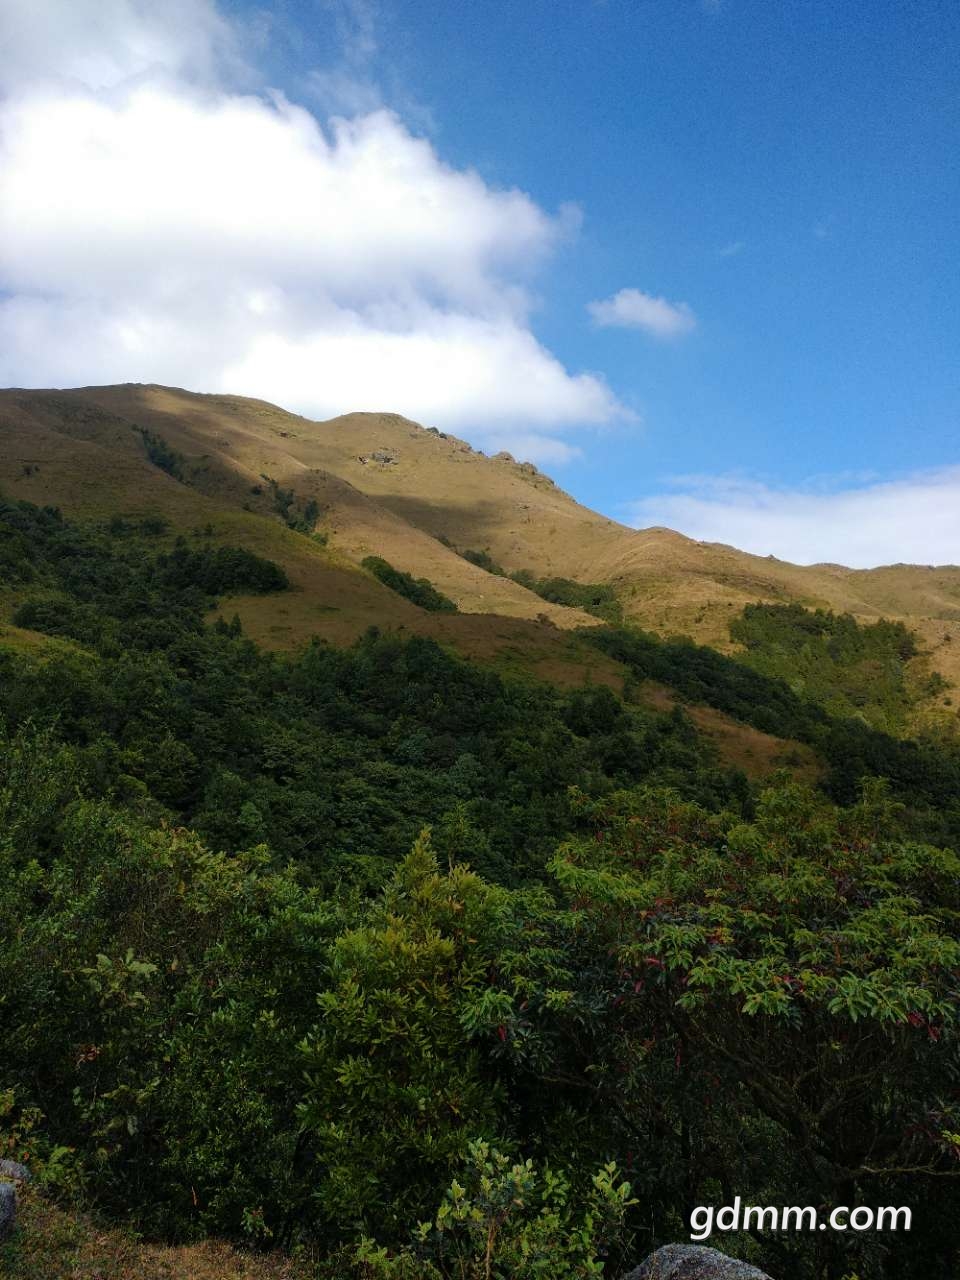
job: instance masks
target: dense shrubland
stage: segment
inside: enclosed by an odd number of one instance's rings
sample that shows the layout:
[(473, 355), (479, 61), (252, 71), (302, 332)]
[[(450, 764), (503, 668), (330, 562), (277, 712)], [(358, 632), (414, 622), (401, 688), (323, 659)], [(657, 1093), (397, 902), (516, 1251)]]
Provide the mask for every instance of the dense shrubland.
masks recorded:
[(826, 790), (839, 803), (852, 804), (863, 776), (885, 776), (905, 803), (904, 829), (924, 838), (956, 845), (960, 838), (960, 752), (946, 744), (898, 738), (872, 727), (859, 716), (833, 715), (814, 698), (793, 688), (785, 679), (758, 671), (738, 660), (685, 639), (663, 641), (637, 629), (607, 627), (582, 632), (584, 639), (628, 666), (638, 680), (650, 678), (667, 683), (690, 701), (708, 704), (763, 731), (810, 744), (827, 764)]
[(909, 721), (913, 705), (906, 664), (919, 653), (914, 635), (903, 623), (884, 620), (861, 626), (851, 615), (837, 615), (822, 610), (810, 611), (798, 605), (748, 605), (730, 627), (731, 637), (744, 647), (746, 664), (765, 675), (785, 680), (795, 692), (808, 696), (834, 715), (859, 717), (874, 728), (900, 733)]
[(245, 573), (246, 590), (280, 585), (272, 564), (197, 537), (188, 544), (78, 529), (50, 513), (16, 507), (16, 520), (27, 528), (33, 579), (26, 590), (20, 560), (3, 571), (21, 599), (15, 617), (21, 624), (79, 642), (38, 662), (8, 650), (0, 652), (0, 712), (11, 732), (27, 721), (56, 725), (59, 736), (77, 747), (100, 796), (134, 798), (197, 830), (214, 848), (232, 849), (266, 839), (277, 856), (296, 859), (314, 878), (335, 886), (344, 879), (378, 886), (428, 821), (441, 854), (467, 858), (476, 869), (507, 884), (542, 876), (544, 864), (569, 826), (568, 786), (599, 792), (642, 779), (676, 787), (710, 806), (751, 803), (745, 778), (718, 765), (683, 713), (662, 716), (624, 705), (603, 685), (567, 693), (512, 680), (453, 658), (432, 642), (371, 635), (347, 652), (315, 643), (293, 660), (260, 652), (231, 624), (203, 625), (220, 570), (225, 590), (238, 590), (238, 571)]
[[(791, 1280), (923, 1280), (954, 1275), (960, 1108), (957, 1045), (960, 861), (946, 840), (952, 762), (928, 773), (921, 749), (834, 718), (781, 682), (706, 651), (621, 631), (598, 638), (636, 671), (807, 738), (829, 755), (831, 795), (779, 777), (763, 793), (717, 765), (683, 713), (651, 714), (599, 687), (566, 693), (507, 679), (453, 658), (432, 643), (370, 635), (348, 652), (314, 644), (294, 659), (261, 653), (231, 624), (203, 625), (220, 581), (277, 586), (265, 564), (221, 555), (202, 535), (175, 545), (139, 531), (81, 530), (52, 513), (10, 504), (0, 512), (0, 576), (22, 611), (44, 600), (61, 602), (29, 623), (62, 638), (45, 655), (0, 651), (0, 1041), (0, 1127), (15, 1155), (30, 1154), (52, 1189), (154, 1233), (184, 1240), (212, 1232), (313, 1251), (326, 1275), (378, 1277), (569, 1276), (612, 1275), (659, 1241), (685, 1238), (693, 1204), (911, 1204), (911, 1236), (745, 1235), (722, 1243)], [(893, 782), (860, 781), (852, 770), (887, 758)]]

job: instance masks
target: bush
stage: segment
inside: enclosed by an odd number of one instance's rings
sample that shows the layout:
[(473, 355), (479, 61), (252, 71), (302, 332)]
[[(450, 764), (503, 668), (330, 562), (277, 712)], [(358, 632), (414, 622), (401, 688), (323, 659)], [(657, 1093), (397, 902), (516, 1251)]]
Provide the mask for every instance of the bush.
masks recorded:
[(496, 576), (507, 576), (505, 571), (499, 564), (494, 561), (487, 551), (468, 549), (462, 552), (462, 558)]
[(507, 577), (546, 600), (550, 602), (580, 609), (610, 623), (620, 623), (622, 619), (622, 608), (613, 587), (604, 583), (581, 583), (574, 580), (560, 577), (539, 579), (529, 570), (518, 570), (510, 574), (490, 556), (489, 551), (468, 549), (461, 553), (462, 558), (496, 576)]
[(381, 557), (369, 556), (362, 561), (362, 565), (386, 586), (422, 609), (434, 612), (458, 612), (456, 604), (441, 593), (425, 578), (416, 579), (408, 573), (396, 569)]
[[(823, 610), (810, 611), (798, 605), (750, 604), (730, 625), (731, 637), (745, 647), (744, 662), (762, 674), (786, 680), (796, 692), (802, 693), (833, 714), (861, 718), (875, 728), (900, 732), (909, 720), (913, 702), (906, 680), (906, 664), (918, 653), (915, 636), (902, 623), (883, 620), (863, 626), (850, 615), (839, 615)], [(935, 680), (921, 694), (934, 697), (939, 687)]]
[(186, 483), (186, 458), (182, 454), (175, 450), (159, 436), (145, 428), (138, 428), (143, 441), (148, 458), (155, 465), (172, 477), (182, 483)]
[(12, 619), (15, 626), (42, 632), (49, 635), (67, 637), (85, 644), (93, 644), (101, 639), (103, 632), (103, 622), (96, 610), (64, 594), (52, 594), (41, 597), (32, 597), (21, 604), (14, 612)]
[[(607, 1008), (590, 1055), (616, 1092), (618, 1109), (633, 1139), (659, 1134), (658, 1187), (674, 1176), (691, 1204), (708, 1203), (718, 1187), (734, 1187), (749, 1203), (839, 1204), (857, 1188), (862, 1203), (908, 1203), (927, 1187), (914, 1229), (935, 1251), (948, 1249), (936, 1188), (958, 1178), (960, 1107), (954, 1087), (960, 1014), (954, 978), (959, 964), (960, 861), (955, 853), (896, 839), (897, 808), (883, 783), (866, 784), (859, 804), (839, 812), (807, 788), (784, 779), (761, 795), (754, 823), (735, 822), (648, 792), (581, 804), (586, 834), (564, 844), (553, 866), (596, 960), (582, 969), (593, 1008)], [(829, 1236), (814, 1240), (808, 1250), (796, 1239), (782, 1275), (886, 1274), (879, 1257), (897, 1242)], [(743, 1164), (738, 1151), (748, 1132), (750, 1155)]]
[(191, 549), (181, 540), (169, 555), (159, 557), (157, 564), (159, 576), (165, 585), (178, 589), (195, 587), (211, 596), (249, 592), (260, 594), (283, 590), (289, 586), (289, 580), (280, 566), (241, 547), (227, 547)]
[(616, 1166), (611, 1163), (594, 1175), (587, 1193), (575, 1198), (569, 1178), (547, 1166), (539, 1173), (531, 1159), (517, 1164), (481, 1140), (471, 1143), (462, 1182), (455, 1180), (447, 1190), (433, 1221), (420, 1223), (413, 1244), (393, 1254), (366, 1239), (356, 1253), (361, 1275), (372, 1280), (488, 1280), (491, 1276), (542, 1278), (546, 1280), (586, 1280), (602, 1275), (607, 1244), (621, 1233), (626, 1210), (633, 1204), (628, 1183), (618, 1180)]
[(618, 623), (622, 620), (622, 609), (614, 589), (608, 584), (598, 584), (580, 583), (570, 579), (559, 577), (536, 579), (528, 573), (521, 571), (511, 577), (546, 600), (566, 606), (579, 608), (607, 622)]

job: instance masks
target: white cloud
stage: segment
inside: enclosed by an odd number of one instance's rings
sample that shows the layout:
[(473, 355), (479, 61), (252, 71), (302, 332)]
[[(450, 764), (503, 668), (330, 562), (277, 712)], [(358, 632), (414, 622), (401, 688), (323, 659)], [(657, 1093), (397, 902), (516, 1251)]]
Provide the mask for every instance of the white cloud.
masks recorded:
[(520, 191), (491, 189), (475, 172), (453, 168), (391, 112), (376, 110), (323, 124), (279, 93), (242, 94), (227, 85), (238, 65), (230, 30), (211, 3), (179, 0), (158, 8), (144, 0), (8, 0), (0, 27), (5, 40), (6, 95), (0, 102), (0, 299), (0, 384), (35, 385), (149, 380), (263, 396), (318, 417), (358, 409), (387, 409), (482, 436), (484, 432), (551, 431), (630, 417), (599, 376), (569, 373), (535, 338), (529, 326), (529, 277), (571, 229), (568, 210), (551, 217)]
[(69, 82), (102, 91), (134, 77), (158, 73), (209, 82), (239, 61), (232, 30), (209, 0), (163, 0), (163, 5), (151, 5), (142, 0), (6, 0), (0, 8), (0, 48), (4, 49), (0, 70), (0, 90), (27, 89), (40, 83)]
[(572, 378), (526, 328), (503, 319), (490, 320), (423, 309), (412, 329), (405, 324), (391, 330), (389, 314), (366, 320), (338, 312), (330, 316), (327, 329), (306, 334), (301, 338), (268, 336), (257, 339), (239, 364), (226, 369), (222, 379), (240, 393), (253, 394), (254, 387), (280, 389), (296, 403), (308, 398), (314, 385), (326, 405), (343, 404), (362, 385), (365, 408), (388, 410), (399, 404), (417, 406), (417, 417), (461, 430), (480, 425), (473, 435), (502, 435), (504, 423), (517, 422), (555, 428), (587, 421), (601, 421), (615, 412), (615, 404), (605, 386), (590, 374)]
[(723, 542), (760, 555), (770, 555), (799, 564), (830, 562), (861, 569), (899, 562), (922, 564), (960, 564), (960, 467), (952, 467), (898, 479), (825, 491), (816, 488), (780, 489), (735, 477), (687, 478), (678, 482), (681, 491), (648, 497), (631, 505), (630, 523), (635, 527), (668, 526), (701, 541)]
[(587, 308), (596, 324), (602, 327), (618, 327), (639, 328), (658, 338), (675, 338), (691, 332), (696, 326), (696, 317), (686, 302), (672, 303), (662, 297), (656, 297), (642, 292), (634, 288), (624, 288), (607, 300), (590, 302)]

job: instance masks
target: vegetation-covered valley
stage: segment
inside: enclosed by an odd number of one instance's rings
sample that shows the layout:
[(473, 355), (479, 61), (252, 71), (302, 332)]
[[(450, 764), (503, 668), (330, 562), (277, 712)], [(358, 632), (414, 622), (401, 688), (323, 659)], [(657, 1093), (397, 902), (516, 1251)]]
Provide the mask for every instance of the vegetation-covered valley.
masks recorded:
[[(316, 641), (288, 654), (263, 650), (213, 607), (222, 595), (278, 602), (289, 591), (287, 571), (255, 550), (225, 545), (203, 526), (179, 533), (158, 517), (70, 520), (56, 510), (8, 500), (0, 506), (0, 585), (12, 624), (0, 652), (0, 920), (1, 1139), (5, 1153), (32, 1165), (45, 1195), (173, 1245), (217, 1236), (294, 1256), (311, 1275), (385, 1277), (618, 1275), (660, 1242), (687, 1238), (690, 1207), (703, 1203), (913, 1205), (911, 1235), (743, 1233), (714, 1242), (791, 1280), (949, 1277), (957, 1264), (953, 1225), (960, 1163), (957, 1018), (960, 757), (951, 746), (894, 736), (911, 633), (795, 610), (743, 614), (744, 659), (619, 624), (585, 629), (582, 642), (624, 673), (619, 694), (603, 682), (563, 688), (466, 660), (432, 638), (371, 629), (349, 648)], [(820, 783), (800, 782), (788, 766), (761, 782), (726, 763), (681, 704), (659, 712), (643, 696), (649, 681), (816, 752)], [(14, 1241), (0, 1247), (9, 1274), (27, 1277), (28, 1256)]]

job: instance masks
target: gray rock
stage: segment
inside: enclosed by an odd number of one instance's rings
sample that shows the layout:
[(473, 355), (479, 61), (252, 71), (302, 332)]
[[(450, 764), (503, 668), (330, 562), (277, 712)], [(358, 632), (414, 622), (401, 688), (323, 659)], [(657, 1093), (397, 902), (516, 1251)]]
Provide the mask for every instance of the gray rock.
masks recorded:
[(30, 1170), (23, 1164), (5, 1158), (0, 1160), (0, 1178), (4, 1178), (27, 1182), (31, 1180), (32, 1175)]
[(625, 1276), (622, 1280), (772, 1280), (767, 1274), (750, 1265), (707, 1247), (692, 1245), (671, 1244), (662, 1247), (652, 1254), (638, 1267)]
[(12, 1232), (15, 1224), (16, 1214), (16, 1195), (13, 1183), (3, 1182), (0, 1185), (0, 1240), (6, 1239)]

